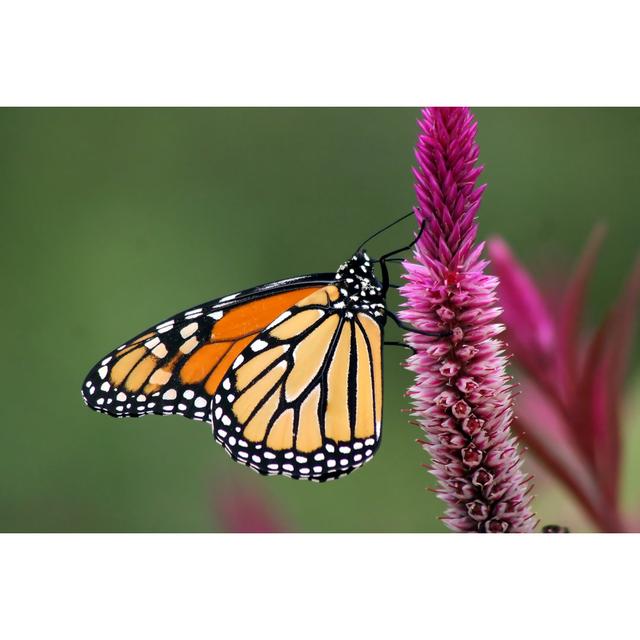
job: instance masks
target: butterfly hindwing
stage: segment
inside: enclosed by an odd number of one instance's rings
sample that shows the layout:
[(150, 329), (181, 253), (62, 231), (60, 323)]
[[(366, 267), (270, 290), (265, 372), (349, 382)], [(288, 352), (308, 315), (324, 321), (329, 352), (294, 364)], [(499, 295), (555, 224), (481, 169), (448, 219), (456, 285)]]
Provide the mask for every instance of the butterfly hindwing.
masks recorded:
[(247, 346), (234, 362), (213, 401), (213, 428), (216, 439), (234, 459), (268, 475), (280, 474), (320, 481), (337, 478), (354, 470), (371, 458), (379, 444), (382, 412), (382, 327), (367, 313), (359, 313), (349, 318), (332, 304), (339, 300), (338, 288), (330, 286), (304, 299), (282, 315)]

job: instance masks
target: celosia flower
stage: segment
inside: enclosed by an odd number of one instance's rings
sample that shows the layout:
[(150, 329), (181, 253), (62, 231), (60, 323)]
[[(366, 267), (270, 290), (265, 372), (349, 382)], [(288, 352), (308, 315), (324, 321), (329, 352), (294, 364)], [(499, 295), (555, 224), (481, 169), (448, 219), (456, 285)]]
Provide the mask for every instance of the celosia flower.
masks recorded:
[[(585, 338), (585, 331), (580, 328), (580, 318), (587, 287), (603, 237), (603, 229), (596, 229), (584, 252), (573, 277), (557, 305), (549, 305), (531, 277), (515, 259), (504, 241), (497, 239), (490, 242), (489, 252), (494, 270), (500, 278), (499, 297), (504, 309), (510, 347), (524, 375), (518, 409), (516, 428), (544, 465), (564, 483), (599, 528), (609, 532), (624, 531), (629, 527), (620, 512), (619, 491), (621, 440), (620, 417), (627, 357), (631, 348), (632, 331), (640, 293), (640, 262), (634, 269), (619, 300), (590, 338)], [(555, 314), (548, 310), (554, 307), (559, 309)]]
[(415, 187), (419, 206), (416, 210), (417, 223), (425, 225), (414, 252), (415, 262), (405, 262), (407, 284), (400, 289), (406, 300), (401, 316), (422, 331), (448, 333), (448, 337), (436, 338), (410, 333), (405, 338), (417, 353), (408, 359), (408, 367), (417, 374), (410, 391), (415, 415), (426, 436), (423, 446), (431, 455), (431, 472), (439, 481), (438, 495), (449, 505), (443, 520), (450, 529), (465, 532), (530, 532), (536, 525), (530, 506), (529, 481), (521, 472), (521, 458), (510, 428), (513, 417), (510, 381), (505, 372), (506, 360), (502, 343), (497, 337), (504, 327), (496, 321), (500, 314), (496, 301), (497, 278), (484, 273), (488, 263), (481, 258), (483, 244), (476, 244), (477, 224), (475, 218), (485, 186), (475, 185), (483, 167), (476, 167), (479, 152), (475, 139), (477, 125), (468, 108), (430, 108), (424, 109), (416, 151)]

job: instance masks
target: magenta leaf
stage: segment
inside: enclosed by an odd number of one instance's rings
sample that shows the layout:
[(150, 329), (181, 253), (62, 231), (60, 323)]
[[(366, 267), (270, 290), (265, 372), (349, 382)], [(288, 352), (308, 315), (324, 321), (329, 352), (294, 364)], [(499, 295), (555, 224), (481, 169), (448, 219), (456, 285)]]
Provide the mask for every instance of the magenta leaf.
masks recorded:
[(512, 254), (507, 244), (501, 238), (492, 238), (487, 245), (493, 269), (500, 281), (499, 290), (499, 298), (504, 310), (503, 316), (507, 329), (510, 348), (531, 373), (541, 380), (550, 383), (549, 372), (555, 358), (557, 346), (557, 338), (555, 325), (544, 300), (535, 283), (528, 273)]
[(604, 226), (597, 226), (593, 231), (583, 252), (572, 279), (567, 288), (561, 307), (559, 326), (559, 342), (561, 370), (561, 382), (563, 390), (563, 396), (566, 400), (571, 397), (578, 378), (578, 364), (580, 329), (579, 325), (583, 309), (588, 283), (591, 277), (600, 248), (606, 232)]

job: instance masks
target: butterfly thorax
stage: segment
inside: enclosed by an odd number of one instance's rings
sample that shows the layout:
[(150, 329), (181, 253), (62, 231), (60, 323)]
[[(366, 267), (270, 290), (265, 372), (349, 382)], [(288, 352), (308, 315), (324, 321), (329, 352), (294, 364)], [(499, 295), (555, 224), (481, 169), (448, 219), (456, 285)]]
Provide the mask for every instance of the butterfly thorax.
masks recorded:
[(364, 311), (375, 318), (382, 325), (386, 319), (385, 310), (385, 299), (382, 285), (375, 275), (371, 260), (365, 251), (359, 251), (351, 258), (340, 266), (336, 273), (336, 285), (339, 289), (342, 298), (334, 304), (334, 308), (346, 308), (345, 316), (349, 318), (360, 311)]

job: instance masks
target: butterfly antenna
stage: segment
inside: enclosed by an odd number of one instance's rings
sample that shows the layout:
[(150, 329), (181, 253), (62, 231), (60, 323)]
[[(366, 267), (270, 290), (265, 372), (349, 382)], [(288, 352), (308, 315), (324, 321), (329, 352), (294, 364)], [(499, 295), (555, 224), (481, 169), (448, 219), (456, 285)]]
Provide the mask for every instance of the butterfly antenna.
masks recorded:
[(413, 209), (412, 211), (402, 216), (396, 220), (381, 229), (377, 231), (363, 242), (362, 241), (361, 245), (357, 248), (355, 253), (359, 252), (368, 242), (393, 226), (413, 215), (414, 215), (415, 211)]

